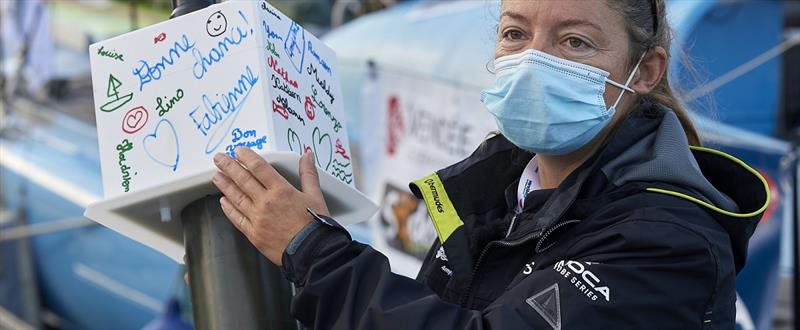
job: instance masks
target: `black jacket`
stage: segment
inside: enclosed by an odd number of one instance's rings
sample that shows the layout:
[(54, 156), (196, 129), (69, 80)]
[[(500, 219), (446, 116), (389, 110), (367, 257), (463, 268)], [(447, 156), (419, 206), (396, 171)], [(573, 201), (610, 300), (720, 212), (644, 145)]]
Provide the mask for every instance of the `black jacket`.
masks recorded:
[(625, 120), (603, 149), (577, 169), (556, 189), (534, 191), (527, 196), (522, 214), (513, 212), (519, 176), (532, 155), (517, 148), (501, 136), (489, 139), (467, 159), (411, 184), (411, 190), (426, 203), (439, 237), (426, 258), (416, 281), (391, 273), (387, 258), (367, 245), (352, 241), (346, 231), (325, 217), (332, 226), (321, 226), (293, 242), (283, 257), (285, 275), (300, 287), (292, 303), (292, 314), (307, 327), (349, 329), (621, 329), (625, 328), (672, 329), (732, 329), (735, 317), (735, 276), (745, 264), (748, 241), (769, 199), (766, 181), (754, 170), (733, 157), (711, 149), (689, 147), (675, 113), (662, 107), (644, 104)]

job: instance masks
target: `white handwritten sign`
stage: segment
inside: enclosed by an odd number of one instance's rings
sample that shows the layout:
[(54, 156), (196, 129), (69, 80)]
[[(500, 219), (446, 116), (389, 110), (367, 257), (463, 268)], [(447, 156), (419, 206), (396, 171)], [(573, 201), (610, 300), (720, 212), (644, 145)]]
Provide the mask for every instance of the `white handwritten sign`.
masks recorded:
[(318, 39), (264, 1), (229, 1), (174, 19), (91, 45), (90, 54), (103, 182), (106, 199), (146, 188), (163, 185), (213, 168), (211, 158), (218, 152), (233, 154), (235, 147), (247, 146), (261, 153), (268, 151), (314, 151), (318, 167), (348, 185), (353, 186), (353, 172), (334, 53)]

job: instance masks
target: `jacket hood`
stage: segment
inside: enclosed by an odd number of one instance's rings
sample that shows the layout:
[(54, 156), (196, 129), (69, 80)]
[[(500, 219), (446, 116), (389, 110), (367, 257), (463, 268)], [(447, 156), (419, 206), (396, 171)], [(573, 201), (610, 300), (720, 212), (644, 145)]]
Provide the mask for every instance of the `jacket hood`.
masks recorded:
[[(689, 191), (692, 196), (706, 203), (728, 211), (735, 212), (739, 211), (738, 203), (721, 190), (730, 190), (721, 182), (717, 183), (720, 187), (715, 186), (704, 175), (689, 145), (679, 120), (673, 111), (665, 110), (661, 122), (655, 130), (637, 140), (614, 158), (602, 165), (601, 171), (607, 177), (608, 181), (618, 187), (633, 182), (657, 182), (677, 186)], [(740, 164), (731, 164), (719, 161), (717, 165), (736, 167)]]
[[(737, 271), (744, 266), (749, 238), (753, 233), (760, 218), (769, 203), (770, 191), (766, 180), (755, 170), (739, 159), (718, 150), (688, 145), (688, 140), (676, 115), (672, 110), (660, 106), (652, 105), (648, 111), (661, 117), (654, 130), (630, 142), (624, 150), (605, 162), (600, 169), (609, 182), (615, 186), (620, 187), (630, 183), (655, 183), (650, 186), (645, 185), (648, 192), (664, 194), (687, 200), (706, 209), (726, 231), (730, 237)], [(634, 124), (640, 120), (632, 117), (621, 129), (632, 129), (630, 124)]]

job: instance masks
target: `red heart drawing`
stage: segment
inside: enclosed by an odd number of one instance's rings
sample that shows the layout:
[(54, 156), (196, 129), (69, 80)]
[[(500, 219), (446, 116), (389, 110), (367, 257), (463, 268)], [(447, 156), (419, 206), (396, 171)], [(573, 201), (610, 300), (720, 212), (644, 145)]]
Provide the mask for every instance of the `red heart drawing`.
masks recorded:
[(128, 111), (123, 118), (122, 129), (125, 133), (131, 134), (135, 133), (144, 127), (148, 119), (148, 115), (147, 111), (143, 106), (139, 106)]
[(144, 116), (142, 112), (137, 112), (128, 117), (126, 122), (128, 126), (129, 127), (133, 128), (137, 127), (139, 123), (143, 118)]

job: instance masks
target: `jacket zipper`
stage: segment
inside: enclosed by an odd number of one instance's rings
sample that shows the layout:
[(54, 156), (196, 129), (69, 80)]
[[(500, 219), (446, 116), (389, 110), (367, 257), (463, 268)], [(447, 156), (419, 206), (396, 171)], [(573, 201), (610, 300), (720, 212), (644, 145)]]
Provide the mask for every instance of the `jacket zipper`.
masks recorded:
[(542, 242), (546, 242), (547, 238), (558, 229), (564, 226), (578, 222), (581, 220), (570, 220), (564, 221), (559, 223), (555, 226), (552, 227), (546, 231), (544, 233), (537, 244), (535, 249), (535, 253), (542, 253), (548, 249), (552, 246), (552, 244), (544, 249), (540, 249)]
[(514, 214), (510, 222), (509, 230), (508, 228), (505, 238), (509, 238), (508, 237), (511, 233), (515, 224), (515, 221), (518, 215), (519, 214)]
[[(513, 247), (521, 245), (532, 239), (540, 237), (542, 233), (541, 231), (536, 231), (538, 232), (531, 233), (517, 240), (509, 242), (507, 241), (493, 241), (488, 244), (482, 251), (474, 267), (469, 281), (465, 291), (461, 298), (460, 305), (463, 307), (467, 308), (466, 304), (472, 287), (474, 283), (474, 279), (481, 264), (484, 257), (490, 248), (495, 244), (500, 245), (506, 247)], [(470, 310), (474, 304), (472, 304), (469, 307)]]
[[(521, 245), (532, 239), (540, 237), (543, 233), (543, 231), (536, 231), (525, 236), (515, 241), (510, 242), (504, 241), (493, 241), (487, 244), (487, 245), (482, 251), (472, 271), (468, 284), (460, 302), (461, 306), (466, 308), (466, 304), (471, 290), (474, 283), (474, 279), (481, 264), (482, 260), (487, 252), (492, 246), (494, 244), (498, 244), (507, 247), (513, 247)], [(571, 208), (575, 201), (573, 198), (559, 216), (559, 218), (563, 215), (566, 210)], [(517, 215), (512, 218), (512, 227), (513, 225), (513, 220), (515, 220)], [(474, 303), (469, 305), (471, 310)], [(534, 257), (537, 255), (536, 251), (534, 251)]]

